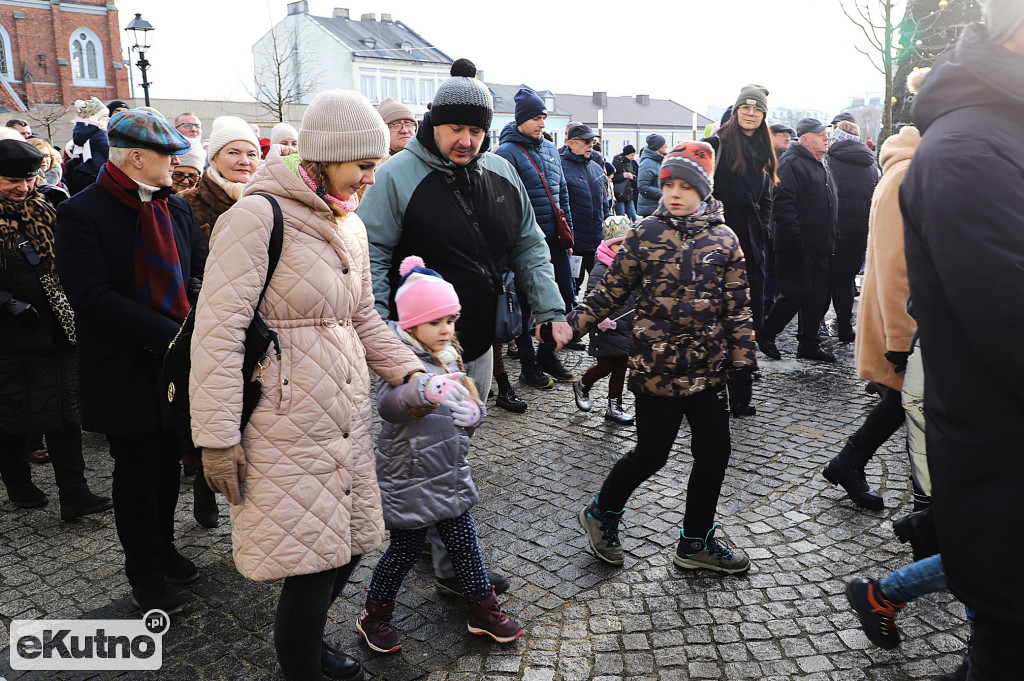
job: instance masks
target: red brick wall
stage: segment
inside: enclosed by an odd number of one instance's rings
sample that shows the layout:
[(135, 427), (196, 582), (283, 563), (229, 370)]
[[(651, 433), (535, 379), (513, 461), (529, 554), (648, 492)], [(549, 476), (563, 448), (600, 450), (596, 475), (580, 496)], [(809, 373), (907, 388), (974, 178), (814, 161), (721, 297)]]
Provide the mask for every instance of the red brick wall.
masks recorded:
[[(13, 59), (10, 65), (12, 85), (27, 106), (47, 102), (70, 104), (77, 99), (86, 99), (94, 95), (105, 102), (129, 97), (128, 68), (114, 69), (113, 62), (120, 62), (123, 58), (120, 46), (123, 42), (116, 10), (106, 10), (106, 0), (76, 0), (76, 5), (91, 5), (104, 9), (104, 14), (91, 14), (62, 10), (58, 3), (39, 8), (13, 5), (0, 0), (0, 21), (10, 37), (10, 49)], [(98, 37), (102, 47), (102, 59), (96, 64), (103, 74), (104, 86), (75, 86), (73, 77), (70, 43), (73, 31), (83, 27), (88, 28)], [(22, 72), (27, 61), (34, 82), (22, 82)], [(15, 109), (5, 92), (0, 92), (0, 98), (10, 108)], [(67, 64), (59, 64), (58, 59), (63, 59)]]

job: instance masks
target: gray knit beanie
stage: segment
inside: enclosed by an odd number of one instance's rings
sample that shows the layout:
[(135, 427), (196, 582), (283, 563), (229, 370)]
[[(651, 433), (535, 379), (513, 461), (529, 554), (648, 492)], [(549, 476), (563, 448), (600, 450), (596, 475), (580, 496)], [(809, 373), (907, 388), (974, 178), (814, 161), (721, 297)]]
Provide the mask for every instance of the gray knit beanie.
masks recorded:
[(489, 130), (492, 121), (494, 107), (490, 91), (484, 83), (476, 78), (477, 69), (473, 63), (467, 59), (459, 59), (453, 63), (450, 72), (452, 77), (444, 81), (437, 89), (430, 110), (430, 121), (434, 125), (450, 124), (472, 126)]
[(733, 108), (737, 109), (743, 104), (758, 106), (766, 112), (768, 111), (767, 98), (770, 92), (763, 86), (752, 84), (742, 87)]
[(997, 44), (1004, 44), (1024, 22), (1024, 0), (987, 0), (985, 3), (984, 16), (987, 27), (989, 40)]
[(303, 160), (322, 162), (346, 162), (358, 160), (383, 158), (388, 155), (390, 135), (382, 118), (366, 98), (361, 94), (352, 90), (332, 89), (320, 93), (312, 100), (303, 116), (298, 136), (298, 152)]

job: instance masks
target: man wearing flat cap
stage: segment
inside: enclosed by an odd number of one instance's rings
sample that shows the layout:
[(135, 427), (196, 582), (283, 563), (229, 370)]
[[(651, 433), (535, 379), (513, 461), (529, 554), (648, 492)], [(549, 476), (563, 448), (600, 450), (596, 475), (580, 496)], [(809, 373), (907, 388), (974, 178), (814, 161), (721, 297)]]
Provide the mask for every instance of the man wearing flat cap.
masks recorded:
[(125, 568), (134, 600), (142, 612), (156, 607), (172, 615), (183, 607), (183, 598), (168, 583), (187, 583), (199, 577), (196, 566), (177, 552), (173, 544), (174, 513), (179, 487), (179, 455), (165, 396), (159, 394), (158, 381), (163, 355), (195, 301), (190, 281), (199, 282), (208, 255), (188, 202), (172, 194), (171, 175), (180, 155), (190, 151), (191, 143), (162, 118), (133, 108), (111, 117), (107, 130), (110, 147), (109, 159), (100, 169), (96, 182), (58, 206), (56, 244), (59, 275), (77, 316), (82, 422), (85, 429), (106, 434), (113, 462), (113, 497), (116, 527), (125, 555)]
[(762, 353), (773, 359), (781, 359), (781, 354), (775, 343), (776, 337), (794, 317), (798, 315), (797, 354), (799, 358), (828, 362), (835, 362), (835, 357), (820, 347), (819, 326), (829, 306), (828, 262), (837, 245), (838, 196), (831, 172), (824, 160), (828, 147), (828, 127), (816, 119), (806, 118), (799, 121), (797, 127), (798, 142), (793, 142), (780, 161), (778, 169), (779, 183), (775, 190), (773, 209), (775, 222), (774, 245), (776, 260), (777, 299), (758, 334), (758, 346)]

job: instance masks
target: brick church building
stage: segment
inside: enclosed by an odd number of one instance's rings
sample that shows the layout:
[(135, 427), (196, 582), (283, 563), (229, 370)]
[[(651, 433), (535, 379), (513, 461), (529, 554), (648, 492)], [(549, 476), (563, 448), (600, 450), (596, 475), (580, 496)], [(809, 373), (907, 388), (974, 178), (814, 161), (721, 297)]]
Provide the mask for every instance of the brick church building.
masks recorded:
[(121, 49), (122, 38), (116, 6), (105, 0), (0, 0), (0, 106), (12, 112), (25, 111), (41, 104), (71, 104), (77, 99), (86, 99), (94, 95), (103, 101), (129, 98), (129, 77)]

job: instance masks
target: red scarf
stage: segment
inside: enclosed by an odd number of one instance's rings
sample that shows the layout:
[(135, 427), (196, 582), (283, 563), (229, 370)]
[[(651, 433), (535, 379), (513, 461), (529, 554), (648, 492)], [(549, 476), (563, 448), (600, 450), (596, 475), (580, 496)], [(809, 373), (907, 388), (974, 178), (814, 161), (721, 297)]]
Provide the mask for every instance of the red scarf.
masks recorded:
[(115, 199), (139, 213), (135, 245), (135, 275), (138, 301), (180, 323), (184, 321), (191, 308), (187, 297), (171, 220), (167, 203), (167, 194), (149, 201), (141, 201), (138, 195), (139, 185), (115, 166), (108, 161), (101, 169), (96, 182)]

